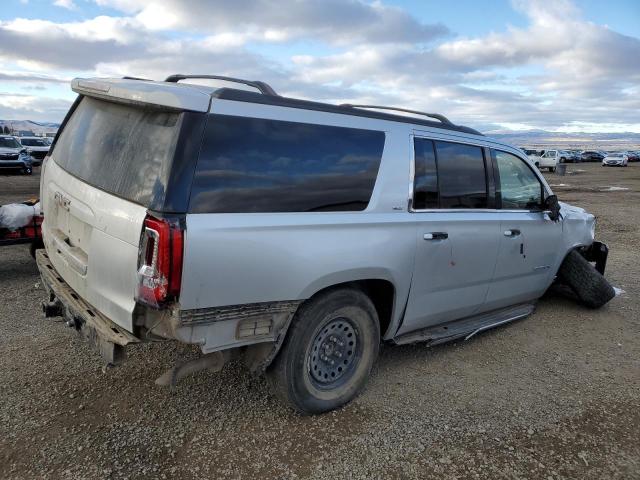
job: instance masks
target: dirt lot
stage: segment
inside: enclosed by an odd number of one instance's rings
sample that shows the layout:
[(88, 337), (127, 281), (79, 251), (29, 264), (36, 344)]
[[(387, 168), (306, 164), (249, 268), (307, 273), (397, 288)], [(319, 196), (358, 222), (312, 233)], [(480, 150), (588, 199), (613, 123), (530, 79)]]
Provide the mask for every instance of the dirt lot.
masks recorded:
[[(190, 378), (172, 392), (156, 386), (153, 380), (189, 349), (177, 345), (155, 344), (132, 350), (129, 363), (103, 373), (98, 357), (61, 323), (43, 319), (38, 308), (43, 295), (35, 265), (25, 247), (0, 248), (0, 454), (0, 478), (421, 478), (435, 476), (442, 478), (640, 478), (640, 304), (639, 299), (640, 231), (640, 163), (617, 169), (591, 164), (568, 166), (575, 174), (548, 177), (560, 199), (585, 207), (598, 216), (598, 236), (611, 247), (607, 277), (626, 292), (599, 311), (589, 311), (557, 295), (547, 294), (539, 303), (536, 313), (527, 319), (459, 343), (429, 349), (422, 346), (384, 347), (367, 391), (343, 410), (321, 416), (301, 418), (278, 404), (262, 378), (253, 378), (232, 364), (219, 374), (204, 373)], [(38, 177), (0, 176), (0, 203), (22, 200), (38, 192)]]

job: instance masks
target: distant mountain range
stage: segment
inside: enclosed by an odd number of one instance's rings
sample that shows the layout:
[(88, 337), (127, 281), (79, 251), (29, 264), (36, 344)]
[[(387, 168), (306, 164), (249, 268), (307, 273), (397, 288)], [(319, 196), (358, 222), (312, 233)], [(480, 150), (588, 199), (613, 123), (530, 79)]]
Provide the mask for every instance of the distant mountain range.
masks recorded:
[(626, 133), (564, 133), (550, 132), (542, 130), (532, 130), (516, 132), (515, 131), (500, 131), (495, 131), (485, 132), (486, 135), (516, 146), (537, 147), (556, 147), (570, 149), (614, 149), (618, 148), (627, 149), (640, 149), (640, 134), (628, 132)]
[(55, 133), (58, 129), (60, 125), (59, 123), (47, 122), (37, 122), (29, 120), (0, 120), (0, 129), (4, 130), (5, 125), (16, 134), (20, 132), (31, 132), (35, 135), (39, 136), (48, 133)]

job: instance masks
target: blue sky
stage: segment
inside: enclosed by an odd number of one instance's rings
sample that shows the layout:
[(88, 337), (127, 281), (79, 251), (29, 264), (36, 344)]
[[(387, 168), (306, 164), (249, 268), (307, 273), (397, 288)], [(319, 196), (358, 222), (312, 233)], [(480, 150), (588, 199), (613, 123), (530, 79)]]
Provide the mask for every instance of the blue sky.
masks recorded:
[(0, 73), (0, 118), (60, 121), (74, 96), (67, 83), (73, 76), (111, 76), (132, 75), (160, 79), (171, 73), (213, 73), (267, 80), (281, 94), (330, 102), (360, 102), (389, 104), (444, 113), (455, 121), (488, 131), (536, 129), (599, 132), (640, 131), (640, 2), (631, 0), (604, 1), (588, 0), (495, 0), (491, 2), (419, 0), (215, 0), (4, 0), (0, 15), (0, 57), (5, 68)]

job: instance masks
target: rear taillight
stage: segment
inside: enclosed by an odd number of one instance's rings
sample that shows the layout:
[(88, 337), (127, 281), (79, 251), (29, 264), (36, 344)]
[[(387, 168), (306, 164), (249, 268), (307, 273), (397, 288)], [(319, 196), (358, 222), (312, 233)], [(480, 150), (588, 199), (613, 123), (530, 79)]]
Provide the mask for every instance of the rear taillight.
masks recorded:
[(183, 232), (177, 219), (160, 219), (147, 215), (144, 222), (140, 245), (138, 267), (138, 288), (136, 300), (151, 306), (160, 307), (169, 300), (179, 296), (181, 284), (183, 249)]

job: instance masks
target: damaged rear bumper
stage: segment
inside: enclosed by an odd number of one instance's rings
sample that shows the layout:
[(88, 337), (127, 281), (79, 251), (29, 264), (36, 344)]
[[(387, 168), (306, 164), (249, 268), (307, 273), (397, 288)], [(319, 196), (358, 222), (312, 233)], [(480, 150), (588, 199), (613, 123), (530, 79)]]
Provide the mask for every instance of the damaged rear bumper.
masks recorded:
[(108, 364), (117, 365), (125, 359), (125, 346), (134, 343), (141, 341), (132, 334), (110, 320), (82, 299), (59, 275), (50, 261), (45, 250), (37, 250), (36, 255), (36, 261), (40, 272), (43, 285), (47, 292), (49, 302), (43, 302), (43, 310), (45, 317), (52, 317), (59, 316), (65, 318), (67, 325), (74, 328), (90, 345), (99, 352)]

